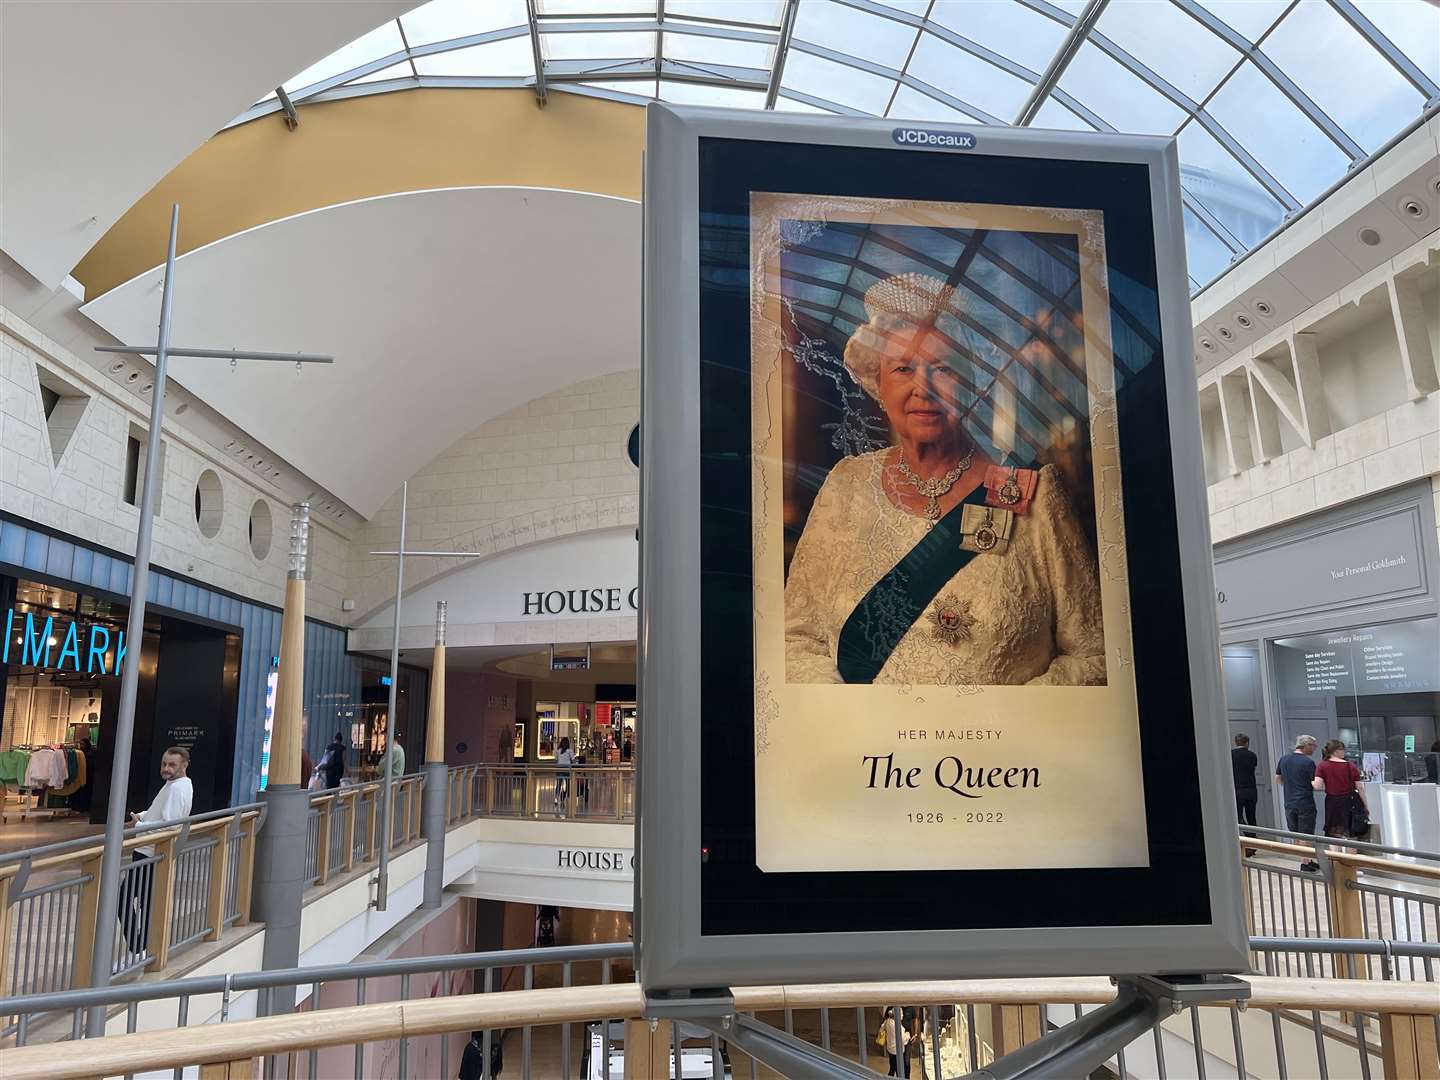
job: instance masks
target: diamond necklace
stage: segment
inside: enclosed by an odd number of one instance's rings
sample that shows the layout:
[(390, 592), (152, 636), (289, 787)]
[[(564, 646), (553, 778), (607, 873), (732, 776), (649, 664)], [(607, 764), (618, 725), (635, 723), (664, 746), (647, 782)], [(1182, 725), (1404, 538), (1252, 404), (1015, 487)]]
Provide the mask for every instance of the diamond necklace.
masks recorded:
[(973, 446), (954, 468), (941, 477), (923, 479), (911, 469), (904, 459), (903, 452), (899, 455), (899, 469), (905, 480), (922, 496), (928, 499), (924, 514), (928, 529), (933, 527), (940, 517), (940, 509), (938, 499), (948, 493), (962, 474), (969, 469), (973, 459), (974, 449)]

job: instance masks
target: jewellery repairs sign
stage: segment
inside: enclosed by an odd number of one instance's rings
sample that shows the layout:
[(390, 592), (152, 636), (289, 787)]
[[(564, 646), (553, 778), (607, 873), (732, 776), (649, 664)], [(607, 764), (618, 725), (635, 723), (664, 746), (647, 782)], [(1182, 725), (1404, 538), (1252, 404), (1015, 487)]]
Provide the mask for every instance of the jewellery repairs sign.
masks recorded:
[[(676, 895), (677, 904), (642, 905), (641, 978), (648, 987), (717, 986), (737, 978), (857, 978), (909, 971), (1059, 974), (1167, 969), (1240, 970), (1243, 934), (1233, 862), (1233, 811), (1224, 804), (1219, 662), (1194, 401), (1174, 146), (1163, 141), (986, 130), (982, 151), (967, 132), (935, 126), (898, 143), (884, 122), (825, 123), (660, 105), (648, 110), (640, 710), (665, 722), (647, 730), (640, 780), (640, 896)], [(860, 961), (873, 938), (876, 966)]]

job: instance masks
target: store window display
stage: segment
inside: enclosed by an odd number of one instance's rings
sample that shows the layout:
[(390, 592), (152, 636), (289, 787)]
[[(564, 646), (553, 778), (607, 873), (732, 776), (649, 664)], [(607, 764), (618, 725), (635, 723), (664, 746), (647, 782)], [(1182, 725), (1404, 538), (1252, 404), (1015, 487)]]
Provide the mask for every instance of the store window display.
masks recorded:
[[(1281, 726), (1280, 737), (1289, 744), (1301, 733), (1312, 733), (1322, 742), (1340, 743), (1337, 760), (1353, 767), (1362, 787), (1370, 824), (1379, 828), (1367, 838), (1390, 844), (1432, 850), (1440, 843), (1440, 677), (1440, 620), (1434, 616), (1275, 639), (1270, 643), (1274, 700)], [(1325, 795), (1316, 798), (1321, 815), (1325, 812)]]

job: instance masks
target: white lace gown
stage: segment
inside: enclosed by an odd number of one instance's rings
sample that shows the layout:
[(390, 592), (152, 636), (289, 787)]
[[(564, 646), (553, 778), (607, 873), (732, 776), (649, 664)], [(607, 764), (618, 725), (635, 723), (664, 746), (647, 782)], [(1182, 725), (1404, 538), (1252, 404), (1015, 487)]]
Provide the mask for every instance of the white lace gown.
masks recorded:
[[(901, 640), (875, 678), (875, 682), (917, 685), (1097, 685), (1105, 683), (1104, 641), (1097, 564), (1055, 466), (1043, 466), (1027, 513), (1017, 514), (1007, 550), (977, 554), (939, 592)], [(883, 491), (882, 474), (890, 449), (844, 459), (833, 468), (819, 492), (793, 557), (785, 590), (787, 682), (842, 683), (836, 660), (839, 635), (855, 605), (927, 534), (925, 519), (896, 507)], [(960, 616), (964, 634), (942, 631), (936, 613), (941, 608)]]

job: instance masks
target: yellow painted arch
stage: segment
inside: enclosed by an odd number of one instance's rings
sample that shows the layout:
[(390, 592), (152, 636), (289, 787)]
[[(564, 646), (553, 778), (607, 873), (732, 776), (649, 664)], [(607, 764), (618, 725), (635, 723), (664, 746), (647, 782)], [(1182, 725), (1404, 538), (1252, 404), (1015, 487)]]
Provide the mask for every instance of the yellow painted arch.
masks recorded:
[(446, 187), (510, 185), (554, 188), (639, 199), (640, 195), (645, 111), (637, 106), (565, 93), (552, 94), (543, 110), (527, 89), (416, 89), (300, 106), (300, 128), (290, 132), (278, 113), (218, 133), (174, 169), (126, 213), (87, 254), (73, 272), (90, 299), (163, 262), (171, 203), (181, 203), (181, 253), (255, 226), (306, 211), (376, 195)]

